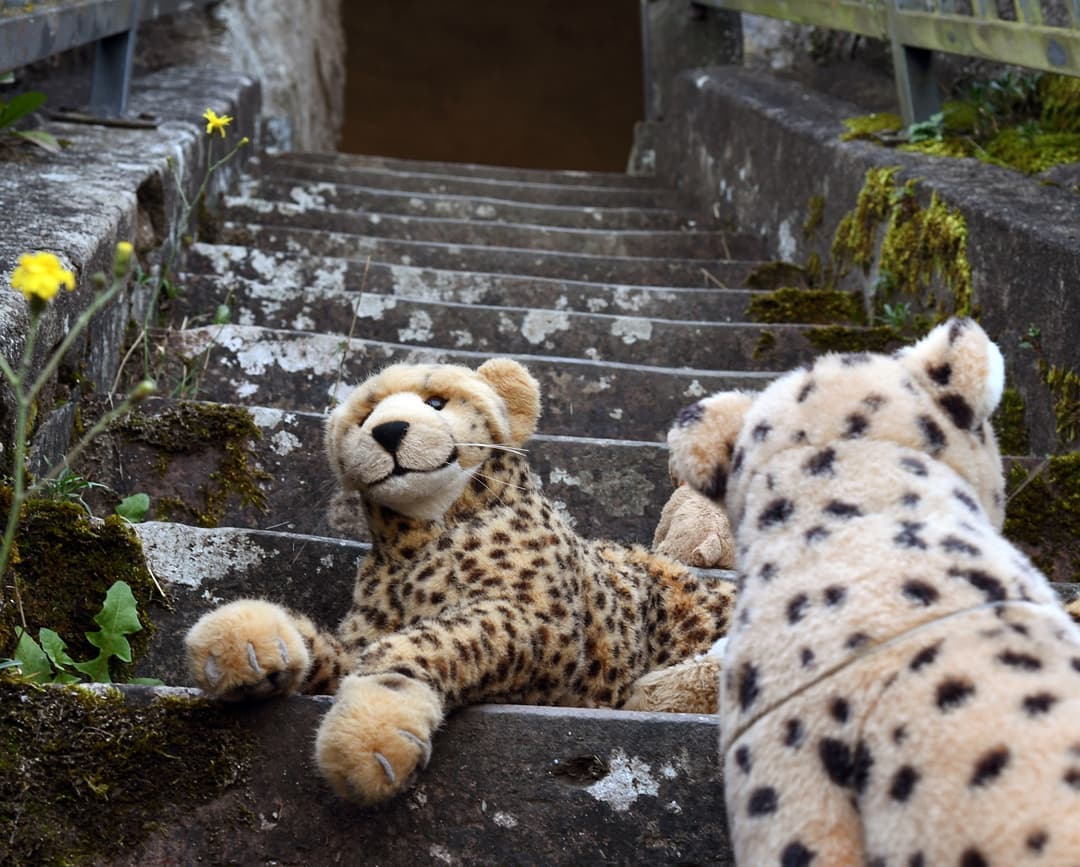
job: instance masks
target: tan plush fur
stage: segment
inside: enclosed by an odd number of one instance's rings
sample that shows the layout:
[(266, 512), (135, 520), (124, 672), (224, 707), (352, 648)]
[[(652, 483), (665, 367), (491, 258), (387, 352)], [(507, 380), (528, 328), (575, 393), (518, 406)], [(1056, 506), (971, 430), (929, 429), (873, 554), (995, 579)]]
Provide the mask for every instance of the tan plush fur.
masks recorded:
[(654, 535), (653, 551), (697, 568), (731, 569), (734, 565), (734, 542), (727, 517), (722, 508), (696, 490), (686, 485), (681, 485), (675, 489), (664, 507)]
[(1000, 353), (975, 322), (954, 319), (899, 355), (831, 355), (779, 379), (760, 395), (718, 394), (685, 412), (669, 435), (673, 463), (692, 484), (726, 501), (736, 536), (741, 585), (734, 625), (726, 646), (721, 704), (727, 809), (738, 865), (760, 865), (957, 865), (961, 867), (1080, 866), (1080, 630), (1070, 620), (1043, 575), (1000, 534), (1004, 506), (1000, 458), (988, 418), (1000, 397), (1004, 374)]
[[(433, 734), (451, 709), (474, 702), (505, 702), (619, 707), (633, 699), (636, 679), (704, 653), (727, 629), (734, 591), (726, 581), (699, 578), (685, 567), (642, 548), (580, 539), (541, 493), (522, 447), (535, 428), (540, 412), (540, 388), (524, 367), (509, 359), (494, 359), (475, 370), (453, 366), (394, 366), (369, 379), (329, 416), (327, 427), (327, 455), (345, 493), (360, 498), (372, 539), (372, 550), (359, 568), (352, 607), (335, 632), (323, 630), (302, 615), (265, 601), (241, 599), (200, 618), (185, 639), (195, 681), (212, 696), (240, 699), (298, 692), (336, 694), (335, 704), (322, 721), (315, 744), (318, 768), (338, 793), (371, 804), (402, 790), (430, 758)], [(715, 664), (709, 662), (703, 686), (663, 691), (660, 710), (714, 710), (716, 701)]]

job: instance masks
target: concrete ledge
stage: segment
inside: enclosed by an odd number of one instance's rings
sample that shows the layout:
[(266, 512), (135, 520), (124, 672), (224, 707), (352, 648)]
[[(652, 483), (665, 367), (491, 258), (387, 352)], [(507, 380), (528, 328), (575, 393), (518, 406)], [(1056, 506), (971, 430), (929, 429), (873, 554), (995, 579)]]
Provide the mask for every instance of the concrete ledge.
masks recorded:
[[(1076, 276), (1080, 271), (1080, 201), (1075, 194), (975, 160), (944, 159), (900, 152), (864, 142), (841, 142), (842, 119), (866, 113), (855, 106), (804, 89), (793, 83), (735, 67), (718, 67), (684, 73), (674, 90), (657, 163), (659, 177), (674, 184), (702, 211), (718, 210), (744, 233), (756, 232), (775, 256), (802, 263), (814, 250), (825, 256), (840, 216), (854, 207), (868, 168), (900, 165), (902, 178), (919, 178), (927, 197), (931, 189), (964, 214), (967, 223), (975, 305), (983, 324), (1007, 354), (1010, 375), (1025, 393), (1034, 454), (1055, 449), (1050, 399), (1039, 382), (1033, 353), (1018, 351), (1019, 338), (1031, 323), (1041, 328), (1043, 345), (1052, 364), (1080, 370), (1080, 341), (1076, 340), (1075, 325), (1080, 319), (1080, 294), (1076, 290)], [(825, 206), (820, 230), (808, 237), (803, 230), (811, 197), (822, 196)]]
[[(254, 125), (259, 103), (259, 87), (256, 81), (237, 73), (210, 69), (173, 67), (135, 80), (129, 104), (133, 115), (145, 114), (158, 120), (156, 129), (126, 129), (108, 126), (49, 122), (42, 127), (70, 144), (56, 156), (28, 148), (18, 161), (0, 161), (0, 200), (4, 208), (4, 230), (0, 235), (0, 351), (15, 364), (21, 356), (27, 331), (28, 316), (25, 301), (9, 288), (9, 279), (20, 253), (37, 250), (53, 251), (76, 275), (77, 291), (60, 295), (44, 315), (35, 363), (38, 367), (94, 296), (90, 277), (98, 271), (109, 273), (117, 241), (133, 241), (145, 265), (152, 261), (181, 210), (168, 162), (172, 161), (190, 196), (201, 179), (205, 166), (205, 133), (199, 117), (207, 106), (234, 117), (229, 140), (234, 142), (244, 135), (255, 138)], [(69, 365), (81, 381), (102, 392), (112, 386), (128, 319), (141, 319), (148, 299), (145, 292), (134, 292), (100, 315), (73, 350)], [(0, 410), (0, 439), (10, 440), (10, 404), (6, 397)], [(229, 184), (242, 160), (238, 159), (215, 176), (215, 191)], [(40, 402), (42, 406), (52, 405), (54, 394), (49, 390)]]

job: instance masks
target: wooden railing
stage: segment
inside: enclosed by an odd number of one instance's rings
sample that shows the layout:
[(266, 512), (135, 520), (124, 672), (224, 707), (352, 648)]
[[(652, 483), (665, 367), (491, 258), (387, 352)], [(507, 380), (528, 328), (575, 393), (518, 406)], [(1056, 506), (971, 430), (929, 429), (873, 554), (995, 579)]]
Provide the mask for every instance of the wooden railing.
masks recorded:
[(96, 48), (89, 111), (105, 116), (122, 116), (126, 108), (136, 30), (140, 22), (213, 4), (220, 0), (34, 0), (0, 0), (0, 74), (83, 45), (95, 44)]
[(926, 119), (940, 109), (938, 92), (932, 75), (933, 52), (947, 52), (1036, 69), (1080, 76), (1080, 0), (922, 0), (694, 0), (697, 5), (769, 16), (878, 38), (891, 42), (901, 112), (907, 124)]

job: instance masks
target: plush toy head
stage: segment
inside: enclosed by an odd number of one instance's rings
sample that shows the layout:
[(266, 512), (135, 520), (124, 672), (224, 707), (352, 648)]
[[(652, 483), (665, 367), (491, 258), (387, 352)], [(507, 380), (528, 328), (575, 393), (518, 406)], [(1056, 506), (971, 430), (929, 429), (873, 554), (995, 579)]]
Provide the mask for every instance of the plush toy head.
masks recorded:
[(476, 370), (450, 365), (395, 365), (366, 381), (329, 415), (326, 430), (326, 445), (330, 464), (345, 492), (357, 491), (364, 499), (417, 519), (438, 521), (456, 500), (489, 455), (491, 446), (520, 447), (534, 431), (541, 411), (538, 382), (518, 363), (508, 359), (491, 359)]
[[(823, 356), (811, 366), (786, 374), (757, 396), (737, 392), (719, 393), (685, 409), (668, 435), (672, 465), (677, 474), (711, 498), (727, 502), (728, 513), (737, 528), (742, 518), (747, 484), (754, 467), (768, 463), (787, 450), (814, 448), (818, 465), (806, 468), (805, 485), (814, 486), (816, 476), (830, 472), (830, 454), (855, 442), (890, 442), (942, 461), (970, 483), (995, 527), (1000, 529), (1004, 519), (1003, 477), (995, 436), (988, 419), (1000, 400), (1004, 382), (1004, 365), (1000, 351), (973, 320), (954, 319), (938, 327), (919, 342), (890, 356), (865, 353)], [(882, 483), (875, 473), (896, 472), (895, 467), (876, 467), (870, 462), (862, 472), (868, 490)]]

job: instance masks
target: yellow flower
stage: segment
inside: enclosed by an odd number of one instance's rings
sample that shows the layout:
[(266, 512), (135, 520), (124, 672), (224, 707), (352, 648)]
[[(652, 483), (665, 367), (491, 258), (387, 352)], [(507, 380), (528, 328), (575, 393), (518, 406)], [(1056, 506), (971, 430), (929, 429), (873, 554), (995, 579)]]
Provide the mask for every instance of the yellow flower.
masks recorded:
[(218, 131), (224, 139), (226, 135), (226, 128), (232, 121), (232, 117), (227, 115), (218, 116), (212, 109), (207, 108), (202, 117), (207, 121), (206, 132), (208, 135), (212, 135), (214, 131)]
[(36, 299), (47, 301), (54, 297), (62, 285), (69, 291), (75, 290), (75, 281), (72, 272), (64, 268), (60, 261), (54, 254), (46, 252), (36, 252), (21, 255), (16, 268), (11, 277), (11, 286), (22, 293), (30, 302)]

